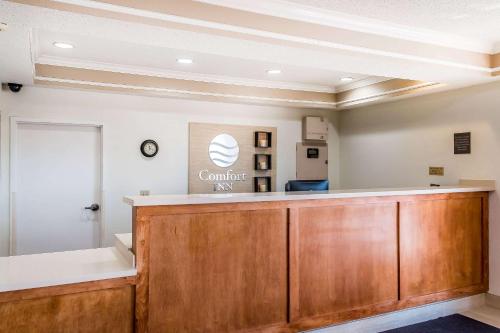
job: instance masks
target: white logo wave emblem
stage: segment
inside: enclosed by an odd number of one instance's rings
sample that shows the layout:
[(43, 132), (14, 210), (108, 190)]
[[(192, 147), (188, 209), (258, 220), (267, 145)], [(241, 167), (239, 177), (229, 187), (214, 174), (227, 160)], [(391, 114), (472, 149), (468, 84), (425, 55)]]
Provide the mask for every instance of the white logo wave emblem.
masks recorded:
[(209, 146), (209, 156), (213, 163), (218, 166), (223, 168), (229, 167), (234, 164), (237, 160), (239, 156), (239, 147), (237, 142), (231, 135), (225, 134), (220, 134), (215, 137), (211, 142)]

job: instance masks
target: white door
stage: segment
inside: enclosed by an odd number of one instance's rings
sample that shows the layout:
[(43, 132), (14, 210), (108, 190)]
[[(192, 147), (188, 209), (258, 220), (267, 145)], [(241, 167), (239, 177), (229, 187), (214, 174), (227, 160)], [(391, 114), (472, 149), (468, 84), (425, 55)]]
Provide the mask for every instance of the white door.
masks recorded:
[(100, 210), (85, 209), (93, 204), (100, 205), (101, 135), (99, 126), (61, 125), (27, 123), (18, 123), (15, 141), (15, 160), (13, 164), (15, 181), (13, 200), (14, 254), (19, 255), (91, 248), (99, 246), (100, 218)]

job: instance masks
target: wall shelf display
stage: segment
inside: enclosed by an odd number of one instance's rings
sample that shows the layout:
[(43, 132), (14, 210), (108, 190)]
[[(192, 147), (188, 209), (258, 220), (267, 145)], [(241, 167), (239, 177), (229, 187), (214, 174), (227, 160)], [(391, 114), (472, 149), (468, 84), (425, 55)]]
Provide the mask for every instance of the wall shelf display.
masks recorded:
[(255, 192), (271, 192), (271, 177), (254, 177), (254, 188)]
[(272, 132), (264, 132), (259, 131), (255, 132), (255, 147), (260, 148), (270, 148), (272, 145)]
[(261, 171), (270, 170), (272, 169), (272, 155), (268, 154), (255, 154), (255, 170)]

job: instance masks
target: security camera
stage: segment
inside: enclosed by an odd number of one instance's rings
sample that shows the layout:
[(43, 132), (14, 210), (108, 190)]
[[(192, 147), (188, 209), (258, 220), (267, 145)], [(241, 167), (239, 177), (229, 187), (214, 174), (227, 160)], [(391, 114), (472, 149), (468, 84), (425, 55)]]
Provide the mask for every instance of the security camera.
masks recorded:
[(14, 83), (7, 83), (8, 86), (11, 91), (15, 93), (19, 92), (22, 88), (23, 86), (22, 84)]

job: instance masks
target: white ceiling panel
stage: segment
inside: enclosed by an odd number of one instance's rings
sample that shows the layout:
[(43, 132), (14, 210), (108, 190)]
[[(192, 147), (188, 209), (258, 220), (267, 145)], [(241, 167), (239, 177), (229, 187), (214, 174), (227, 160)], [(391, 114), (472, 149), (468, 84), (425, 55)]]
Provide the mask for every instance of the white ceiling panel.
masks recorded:
[[(74, 65), (78, 63), (100, 65), (104, 68), (113, 68), (144, 73), (145, 72), (160, 75), (183, 77), (181, 76), (204, 78), (208, 80), (226, 79), (230, 81), (256, 83), (273, 82), (279, 84), (319, 90), (330, 88), (331, 89), (341, 84), (340, 78), (351, 77), (355, 80), (366, 79), (366, 75), (333, 71), (329, 71), (314, 67), (314, 61), (311, 59), (311, 67), (294, 66), (277, 62), (268, 62), (230, 57), (168, 48), (148, 45), (141, 45), (133, 43), (58, 32), (40, 31), (36, 30), (37, 47), (37, 58), (39, 62), (62, 64), (66, 63)], [(61, 49), (54, 46), (53, 42), (65, 42), (74, 45), (74, 49)], [(193, 64), (179, 64), (176, 60), (180, 58), (189, 58), (193, 60)], [(272, 69), (281, 69), (281, 74), (271, 75), (266, 72)]]
[(424, 30), (428, 30), (475, 39), (481, 39), (491, 43), (500, 42), (500, 1), (496, 0), (355, 0), (287, 0), (283, 1), (291, 4), (305, 5), (313, 8), (357, 16), (363, 18), (375, 19), (390, 24), (394, 24)]

